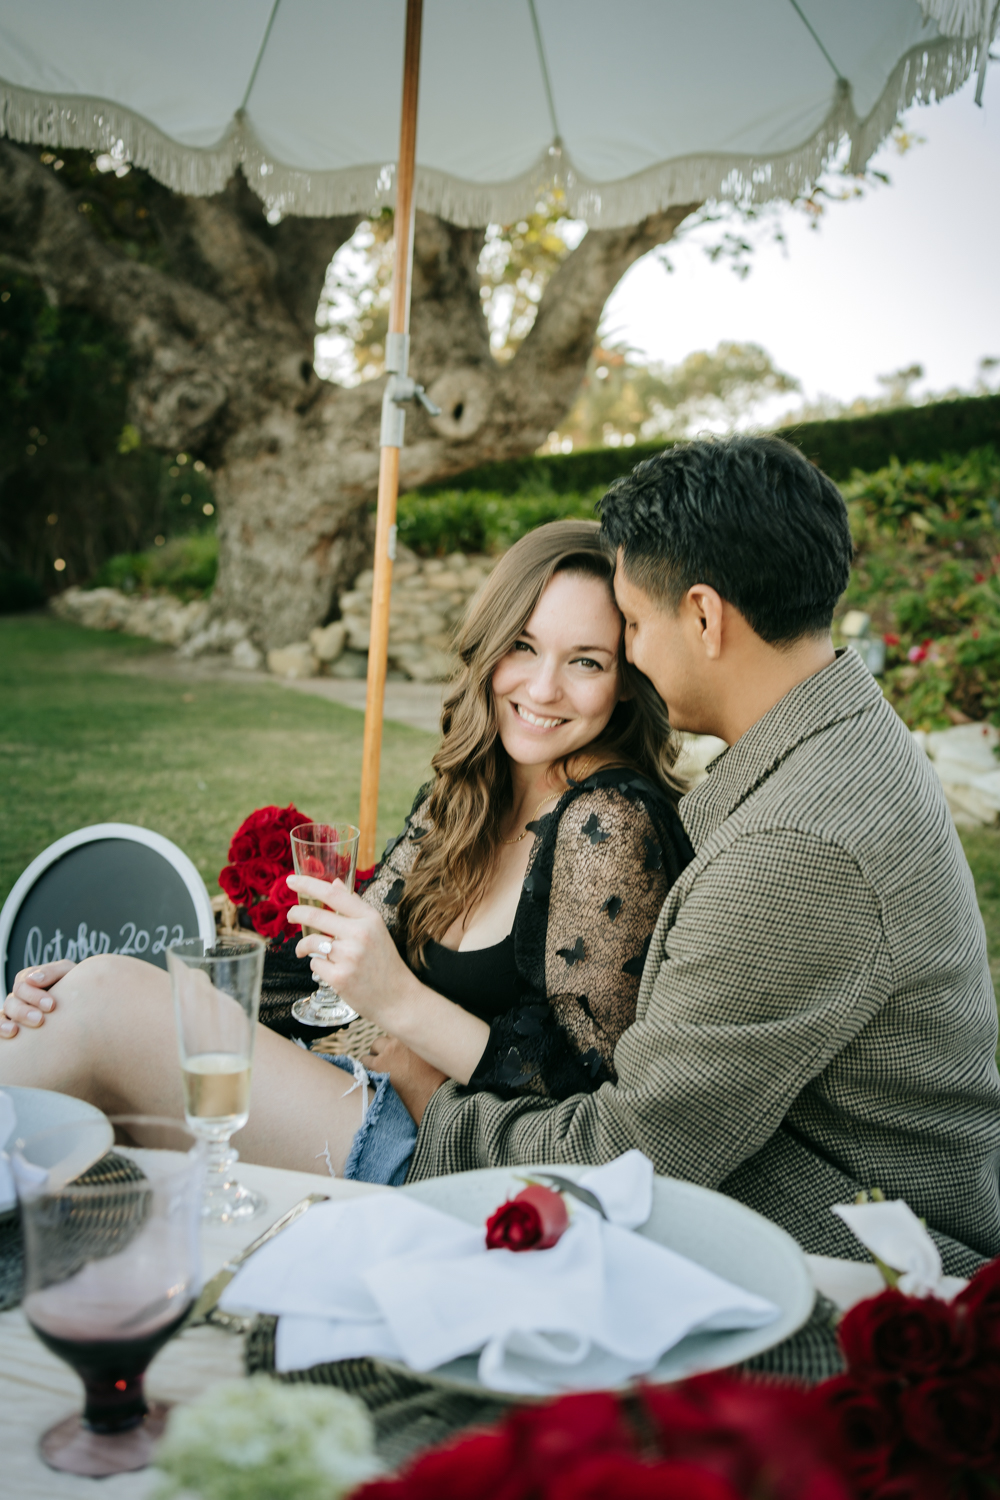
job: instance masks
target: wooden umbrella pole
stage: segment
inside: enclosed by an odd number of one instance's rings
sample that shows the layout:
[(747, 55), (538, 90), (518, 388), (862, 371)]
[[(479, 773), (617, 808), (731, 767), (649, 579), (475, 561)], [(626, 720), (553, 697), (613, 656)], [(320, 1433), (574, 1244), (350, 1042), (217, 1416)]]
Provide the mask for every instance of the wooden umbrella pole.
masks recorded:
[[(396, 177), (396, 203), (394, 221), (394, 265), (386, 364), (390, 372), (381, 439), (373, 587), (361, 787), (359, 869), (365, 870), (374, 865), (391, 593), (402, 430), (402, 408), (391, 402), (397, 376), (406, 377), (413, 243), (415, 153), (422, 13), (422, 0), (407, 0), (400, 143)], [(392, 404), (396, 411), (385, 411)]]

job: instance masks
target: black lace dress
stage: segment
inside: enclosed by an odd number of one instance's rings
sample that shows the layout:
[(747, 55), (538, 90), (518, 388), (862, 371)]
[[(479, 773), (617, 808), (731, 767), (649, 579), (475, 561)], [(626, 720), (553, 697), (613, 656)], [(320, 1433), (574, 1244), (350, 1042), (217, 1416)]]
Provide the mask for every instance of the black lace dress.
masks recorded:
[[(505, 942), (486, 950), (459, 953), (429, 944), (421, 980), (490, 1023), (490, 1040), (467, 1087), (509, 1097), (529, 1093), (560, 1100), (615, 1080), (613, 1056), (618, 1040), (634, 1020), (640, 979), (654, 926), (669, 888), (694, 854), (677, 813), (665, 793), (644, 777), (627, 769), (610, 768), (571, 785), (553, 810), (530, 825), (535, 836), (512, 930)], [(363, 898), (378, 907), (402, 955), (407, 958), (407, 941), (397, 908), (429, 827), (426, 789), (418, 797), (401, 834), (390, 843)]]

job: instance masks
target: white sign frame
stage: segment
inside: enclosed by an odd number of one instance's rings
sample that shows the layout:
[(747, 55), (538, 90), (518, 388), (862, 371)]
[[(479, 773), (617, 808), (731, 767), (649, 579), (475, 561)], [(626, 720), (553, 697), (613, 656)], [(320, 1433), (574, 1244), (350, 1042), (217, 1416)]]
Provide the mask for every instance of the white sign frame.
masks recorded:
[(22, 903), (41, 875), (66, 853), (85, 844), (112, 839), (125, 840), (145, 845), (161, 855), (179, 875), (193, 902), (201, 940), (208, 945), (215, 942), (215, 916), (207, 887), (193, 862), (178, 846), (161, 834), (140, 826), (121, 823), (103, 823), (84, 827), (58, 839), (39, 854), (22, 873), (11, 890), (0, 912), (0, 980), (6, 973), (7, 951), (11, 932)]

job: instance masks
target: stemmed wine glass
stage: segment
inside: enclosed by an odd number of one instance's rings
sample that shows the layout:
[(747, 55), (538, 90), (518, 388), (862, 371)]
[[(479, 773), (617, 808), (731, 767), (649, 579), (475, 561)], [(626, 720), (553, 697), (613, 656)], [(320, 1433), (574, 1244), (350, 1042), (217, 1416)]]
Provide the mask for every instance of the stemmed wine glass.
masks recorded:
[[(331, 882), (339, 878), (350, 892), (354, 887), (360, 830), (349, 824), (326, 824), (308, 823), (293, 828), (290, 836), (295, 870), (297, 874), (310, 876)], [(305, 1024), (330, 1028), (344, 1026), (357, 1018), (358, 1013), (325, 982), (321, 982), (315, 992), (296, 1001), (292, 1007), (292, 1016)], [(322, 907), (323, 901), (299, 893), (298, 904)], [(307, 935), (316, 930), (303, 925), (302, 934)]]
[(11, 1159), (20, 1205), (25, 1250), (24, 1313), (40, 1341), (79, 1374), (85, 1388), (85, 1410), (59, 1421), (39, 1440), (41, 1456), (52, 1469), (96, 1477), (145, 1468), (164, 1427), (168, 1406), (144, 1399), (143, 1377), (152, 1358), (182, 1324), (200, 1288), (199, 1226), (205, 1152), (181, 1122), (145, 1117), (115, 1118), (115, 1149), (86, 1174), (90, 1182), (69, 1181), (81, 1159), (91, 1159), (87, 1138), (103, 1145), (104, 1118), (63, 1125), (15, 1143)]
[(266, 944), (258, 935), (242, 932), (220, 934), (209, 948), (199, 938), (179, 943), (167, 950), (167, 965), (171, 978), (184, 1090), (185, 1114), (189, 1129), (206, 1143), (207, 1172), (202, 1216), (215, 1224), (252, 1218), (266, 1207), (263, 1197), (235, 1181), (232, 1168), (239, 1157), (229, 1138), (246, 1124), (249, 1113), (250, 1079)]

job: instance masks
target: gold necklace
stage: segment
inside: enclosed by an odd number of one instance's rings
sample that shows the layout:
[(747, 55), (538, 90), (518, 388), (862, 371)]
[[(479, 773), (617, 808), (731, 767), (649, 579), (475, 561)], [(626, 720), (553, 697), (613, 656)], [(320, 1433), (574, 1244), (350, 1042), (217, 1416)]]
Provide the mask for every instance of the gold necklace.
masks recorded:
[(520, 834), (513, 838), (507, 839), (502, 839), (501, 843), (505, 845), (512, 845), (521, 842), (527, 834), (529, 830), (528, 824), (533, 822), (541, 808), (549, 801), (561, 796), (563, 792), (557, 792), (546, 795), (537, 806), (526, 824), (525, 828)]

